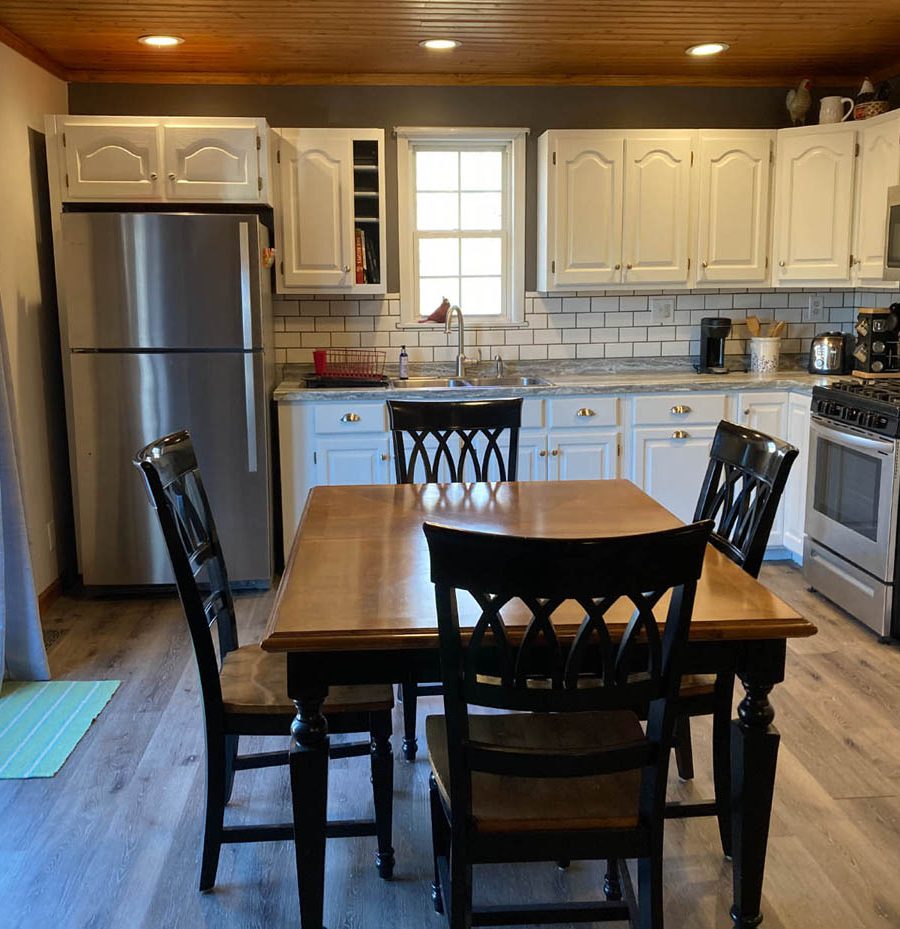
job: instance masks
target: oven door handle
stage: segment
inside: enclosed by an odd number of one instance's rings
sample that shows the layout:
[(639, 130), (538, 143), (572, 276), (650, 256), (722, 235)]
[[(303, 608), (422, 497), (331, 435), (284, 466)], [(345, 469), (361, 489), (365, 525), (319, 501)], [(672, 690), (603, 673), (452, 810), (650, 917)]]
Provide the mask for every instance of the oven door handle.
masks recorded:
[(881, 454), (893, 456), (895, 449), (895, 443), (891, 440), (871, 438), (848, 430), (828, 421), (812, 416), (811, 432), (816, 435), (850, 447), (865, 449), (877, 452)]

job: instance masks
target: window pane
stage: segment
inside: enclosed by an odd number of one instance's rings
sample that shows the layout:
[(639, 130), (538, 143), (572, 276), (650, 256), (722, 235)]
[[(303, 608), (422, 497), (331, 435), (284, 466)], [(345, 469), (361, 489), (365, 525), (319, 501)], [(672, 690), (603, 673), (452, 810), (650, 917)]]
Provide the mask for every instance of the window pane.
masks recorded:
[(461, 198), (461, 228), (479, 230), (493, 230), (502, 228), (501, 193), (462, 193)]
[(454, 238), (442, 239), (419, 239), (419, 276), (454, 276), (459, 274), (459, 239)]
[(455, 277), (448, 278), (419, 278), (419, 312), (421, 316), (427, 316), (434, 312), (441, 304), (445, 296), (452, 304), (459, 304), (459, 278)]
[(458, 174), (459, 168), (457, 152), (431, 151), (418, 151), (416, 155), (416, 184), (418, 190), (430, 190), (445, 191), (458, 189)]
[(416, 195), (417, 226), (418, 230), (453, 230), (459, 228), (458, 203), (458, 194), (452, 193), (420, 193)]
[(492, 278), (462, 278), (462, 299), (460, 306), (465, 314), (478, 315), (497, 315), (502, 312), (501, 277)]
[(500, 275), (502, 271), (502, 240), (498, 238), (470, 238), (462, 240), (461, 256), (462, 264), (461, 271), (463, 275)]
[(502, 152), (480, 151), (482, 152), (462, 152), (460, 156), (461, 188), (465, 190), (487, 190), (498, 191), (502, 189)]

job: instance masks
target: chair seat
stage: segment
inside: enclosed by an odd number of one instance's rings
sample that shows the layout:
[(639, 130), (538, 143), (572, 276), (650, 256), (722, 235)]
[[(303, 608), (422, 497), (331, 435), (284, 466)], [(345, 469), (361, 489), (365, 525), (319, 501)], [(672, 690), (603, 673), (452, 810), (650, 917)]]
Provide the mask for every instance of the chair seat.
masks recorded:
[[(472, 777), (472, 813), (475, 828), (483, 833), (631, 828), (637, 825), (641, 773), (637, 770), (608, 775), (560, 779), (556, 778), (513, 777), (476, 772)], [(616, 745), (643, 739), (644, 733), (637, 715), (628, 711), (558, 714), (469, 715), (469, 735), (472, 740), (491, 744), (567, 751)], [(449, 762), (445, 716), (429, 716), (426, 721), (426, 734), (431, 764), (443, 802), (449, 807)]]
[(714, 692), (716, 679), (714, 675), (689, 675), (682, 676), (679, 694), (682, 699), (687, 698), (711, 695)]
[[(247, 645), (230, 652), (225, 657), (220, 674), (220, 680), (224, 709), (229, 714), (295, 714), (295, 707), (287, 695), (286, 657), (281, 654), (265, 652), (257, 645)], [(331, 686), (323, 708), (325, 714), (329, 714), (390, 710), (393, 705), (393, 690), (391, 685)]]

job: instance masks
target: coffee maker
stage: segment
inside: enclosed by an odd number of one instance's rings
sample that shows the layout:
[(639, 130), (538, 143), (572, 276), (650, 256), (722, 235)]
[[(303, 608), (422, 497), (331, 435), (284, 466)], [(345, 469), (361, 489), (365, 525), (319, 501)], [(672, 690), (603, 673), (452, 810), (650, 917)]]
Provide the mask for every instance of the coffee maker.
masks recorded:
[(731, 330), (732, 323), (728, 318), (712, 317), (703, 317), (700, 322), (700, 354), (698, 362), (695, 366), (696, 370), (701, 373), (727, 374), (728, 370), (725, 364), (725, 342)]

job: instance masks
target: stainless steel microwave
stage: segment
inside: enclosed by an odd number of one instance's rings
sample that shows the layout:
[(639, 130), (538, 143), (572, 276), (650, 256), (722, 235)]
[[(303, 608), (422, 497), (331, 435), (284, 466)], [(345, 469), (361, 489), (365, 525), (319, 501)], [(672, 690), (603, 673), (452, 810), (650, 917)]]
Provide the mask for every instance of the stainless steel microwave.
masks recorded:
[(885, 243), (884, 274), (884, 280), (900, 280), (900, 186), (893, 186), (888, 189)]

